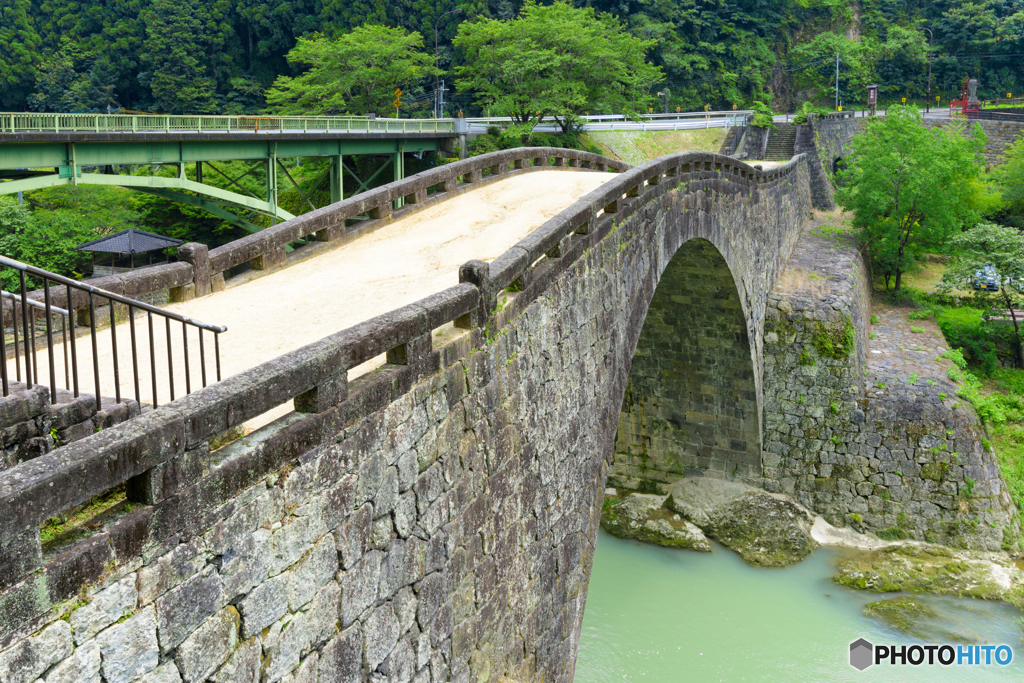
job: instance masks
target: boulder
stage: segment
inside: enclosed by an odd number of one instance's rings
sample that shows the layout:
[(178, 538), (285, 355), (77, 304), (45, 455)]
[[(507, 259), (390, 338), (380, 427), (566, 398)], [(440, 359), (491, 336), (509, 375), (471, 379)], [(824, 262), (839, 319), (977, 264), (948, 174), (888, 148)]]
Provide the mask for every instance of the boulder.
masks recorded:
[(707, 477), (689, 477), (680, 480), (674, 484), (665, 503), (666, 507), (676, 512), (702, 528), (710, 523), (710, 514), (722, 506), (740, 499), (746, 495), (760, 490), (746, 484)]
[(690, 477), (678, 481), (672, 488), (665, 505), (699, 526), (708, 535), (741, 555), (744, 560), (754, 565), (779, 567), (799, 562), (818, 546), (810, 534), (814, 520), (803, 508), (785, 496), (769, 493), (746, 484), (705, 477)]
[(632, 494), (621, 498), (607, 494), (602, 510), (602, 526), (612, 535), (622, 538), (631, 538), (662, 546), (710, 552), (711, 548), (706, 538), (699, 528), (663, 506), (664, 496), (641, 494)]
[(711, 537), (740, 554), (745, 561), (755, 565), (773, 567), (783, 567), (801, 561), (819, 546), (810, 533), (813, 520), (804, 509), (786, 497), (777, 497), (762, 491), (756, 491), (711, 510), (708, 524), (703, 528)]

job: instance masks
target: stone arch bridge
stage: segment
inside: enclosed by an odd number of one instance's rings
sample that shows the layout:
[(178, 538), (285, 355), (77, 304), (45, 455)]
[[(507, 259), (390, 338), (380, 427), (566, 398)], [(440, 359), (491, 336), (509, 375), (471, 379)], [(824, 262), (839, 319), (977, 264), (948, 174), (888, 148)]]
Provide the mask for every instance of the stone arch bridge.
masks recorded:
[[(761, 479), (765, 395), (764, 350), (770, 295), (812, 209), (806, 157), (763, 171), (717, 154), (683, 152), (628, 169), (558, 214), (491, 263), (472, 261), (461, 267), (460, 284), (351, 328), (0, 473), (0, 681), (159, 681), (394, 681), (571, 680), (606, 480), (616, 451), (629, 453), (658, 419), (678, 431), (679, 470)], [(519, 149), (467, 159), (357, 196), (183, 262), (120, 280), (121, 292), (172, 286), (201, 295), (215, 289), (219, 273), (245, 260), (275, 263), (287, 242), (309, 234), (325, 241), (346, 239), (346, 218), (367, 212), (385, 222), (401, 198), (409, 211), (493, 179), (551, 165), (603, 171), (615, 162), (569, 149)], [(71, 535), (41, 539), (39, 525), (123, 484), (128, 498)], [(247, 421), (290, 401), (295, 411), (219, 449), (210, 442)], [(5, 427), (42, 410), (26, 399), (5, 403)], [(347, 371), (384, 352), (387, 364), (350, 382)], [(618, 476), (633, 476), (626, 461)]]

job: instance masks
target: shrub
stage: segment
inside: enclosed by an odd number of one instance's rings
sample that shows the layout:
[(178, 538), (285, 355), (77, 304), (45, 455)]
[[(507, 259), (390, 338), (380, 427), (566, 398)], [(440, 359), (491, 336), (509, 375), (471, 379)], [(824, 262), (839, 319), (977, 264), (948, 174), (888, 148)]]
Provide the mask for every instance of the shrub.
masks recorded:
[(992, 324), (984, 321), (982, 317), (984, 311), (976, 308), (963, 307), (961, 308), (943, 308), (937, 315), (937, 322), (950, 346), (961, 349), (964, 357), (973, 369), (983, 375), (989, 376), (999, 367), (999, 358), (1014, 358), (1014, 342), (1012, 329), (1007, 325)]

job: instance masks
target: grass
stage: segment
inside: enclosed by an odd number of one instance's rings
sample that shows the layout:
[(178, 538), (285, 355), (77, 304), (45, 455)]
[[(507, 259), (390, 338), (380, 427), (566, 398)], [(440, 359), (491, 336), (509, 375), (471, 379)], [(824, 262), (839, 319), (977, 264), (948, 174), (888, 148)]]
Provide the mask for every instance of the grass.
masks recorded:
[(709, 129), (694, 129), (682, 131), (596, 131), (588, 133), (587, 137), (608, 153), (628, 163), (639, 164), (668, 154), (685, 151), (699, 151), (718, 152), (725, 138), (726, 131), (723, 127)]
[[(912, 270), (902, 274), (901, 287), (909, 287), (926, 293), (935, 291), (946, 269), (945, 264), (936, 261), (922, 260), (916, 264)], [(876, 277), (876, 284), (880, 290), (884, 291), (884, 280), (880, 277)], [(973, 294), (973, 290), (954, 290), (954, 294), (969, 295)]]

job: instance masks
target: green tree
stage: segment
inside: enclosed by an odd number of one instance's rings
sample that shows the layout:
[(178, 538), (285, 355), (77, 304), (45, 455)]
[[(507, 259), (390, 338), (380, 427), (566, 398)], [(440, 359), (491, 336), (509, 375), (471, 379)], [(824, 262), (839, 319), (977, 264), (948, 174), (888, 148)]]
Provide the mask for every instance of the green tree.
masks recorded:
[(157, 111), (178, 114), (213, 113), (217, 111), (215, 75), (207, 61), (207, 31), (211, 23), (217, 24), (215, 18), (208, 16), (210, 7), (196, 0), (154, 0), (151, 6), (140, 14), (146, 25), (147, 40), (140, 57), (147, 70), (139, 79), (151, 88), (154, 106)]
[(661, 70), (645, 61), (645, 54), (657, 41), (639, 39), (627, 33), (619, 21), (607, 14), (596, 14), (592, 8), (577, 9), (564, 1), (543, 7), (531, 1), (525, 4), (519, 16), (511, 20), (488, 19), (460, 24), (454, 45), (463, 51), (465, 64), (456, 68), (460, 90), (474, 90), (479, 104), (511, 117), (519, 124), (539, 121), (546, 116), (554, 116), (565, 131), (582, 112), (592, 108), (607, 111), (646, 112), (646, 105), (653, 99), (651, 89), (662, 77)]
[(31, 0), (0, 0), (0, 100), (4, 105), (4, 111), (12, 111), (22, 107), (31, 88), (39, 58), (39, 50), (42, 40), (35, 27)]
[(345, 112), (382, 114), (391, 110), (394, 88), (407, 87), (435, 73), (432, 55), (423, 52), (423, 38), (419, 33), (377, 25), (366, 25), (333, 39), (318, 33), (308, 38), (300, 38), (297, 44), (288, 54), (289, 64), (307, 67), (306, 72), (297, 77), (279, 76), (266, 94), (269, 110), (277, 113), (298, 114), (325, 114)]
[(996, 308), (998, 316), (1007, 310), (1013, 327), (1019, 363), (1024, 364), (1024, 351), (1021, 328), (1024, 323), (1020, 318), (1024, 305), (1024, 233), (1014, 228), (988, 223), (981, 223), (973, 228), (951, 238), (949, 246), (953, 249), (953, 256), (943, 275), (939, 290), (947, 292), (972, 288), (976, 273), (986, 266), (994, 267), (999, 277), (999, 291), (975, 290), (975, 296), (984, 308)]
[(1003, 156), (1005, 162), (994, 167), (990, 173), (992, 179), (1001, 193), (1001, 199), (1005, 212), (1014, 218), (1014, 221), (1020, 223), (1017, 227), (1024, 228), (1024, 133), (1022, 133), (1013, 144), (1006, 149)]
[[(74, 249), (77, 245), (95, 238), (97, 234), (68, 215), (56, 215), (43, 226), (38, 225), (32, 212), (7, 197), (0, 197), (0, 253), (23, 262), (70, 277), (81, 277), (89, 260), (89, 254)], [(18, 275), (10, 269), (5, 269), (0, 275), (0, 287), (17, 292), (20, 287)], [(30, 288), (38, 283), (30, 283)]]
[(839, 174), (840, 187), (835, 195), (839, 203), (854, 214), (853, 224), (876, 261), (890, 264), (894, 279), (894, 290), (900, 290), (902, 274), (913, 261), (915, 253), (924, 248), (941, 246), (954, 231), (977, 220), (977, 215), (969, 200), (973, 193), (969, 183), (979, 175), (982, 165), (985, 134), (977, 123), (968, 137), (955, 121), (946, 127), (925, 128), (917, 109), (893, 105), (885, 116), (870, 120), (866, 131), (851, 141), (852, 153), (846, 158), (847, 168)]

